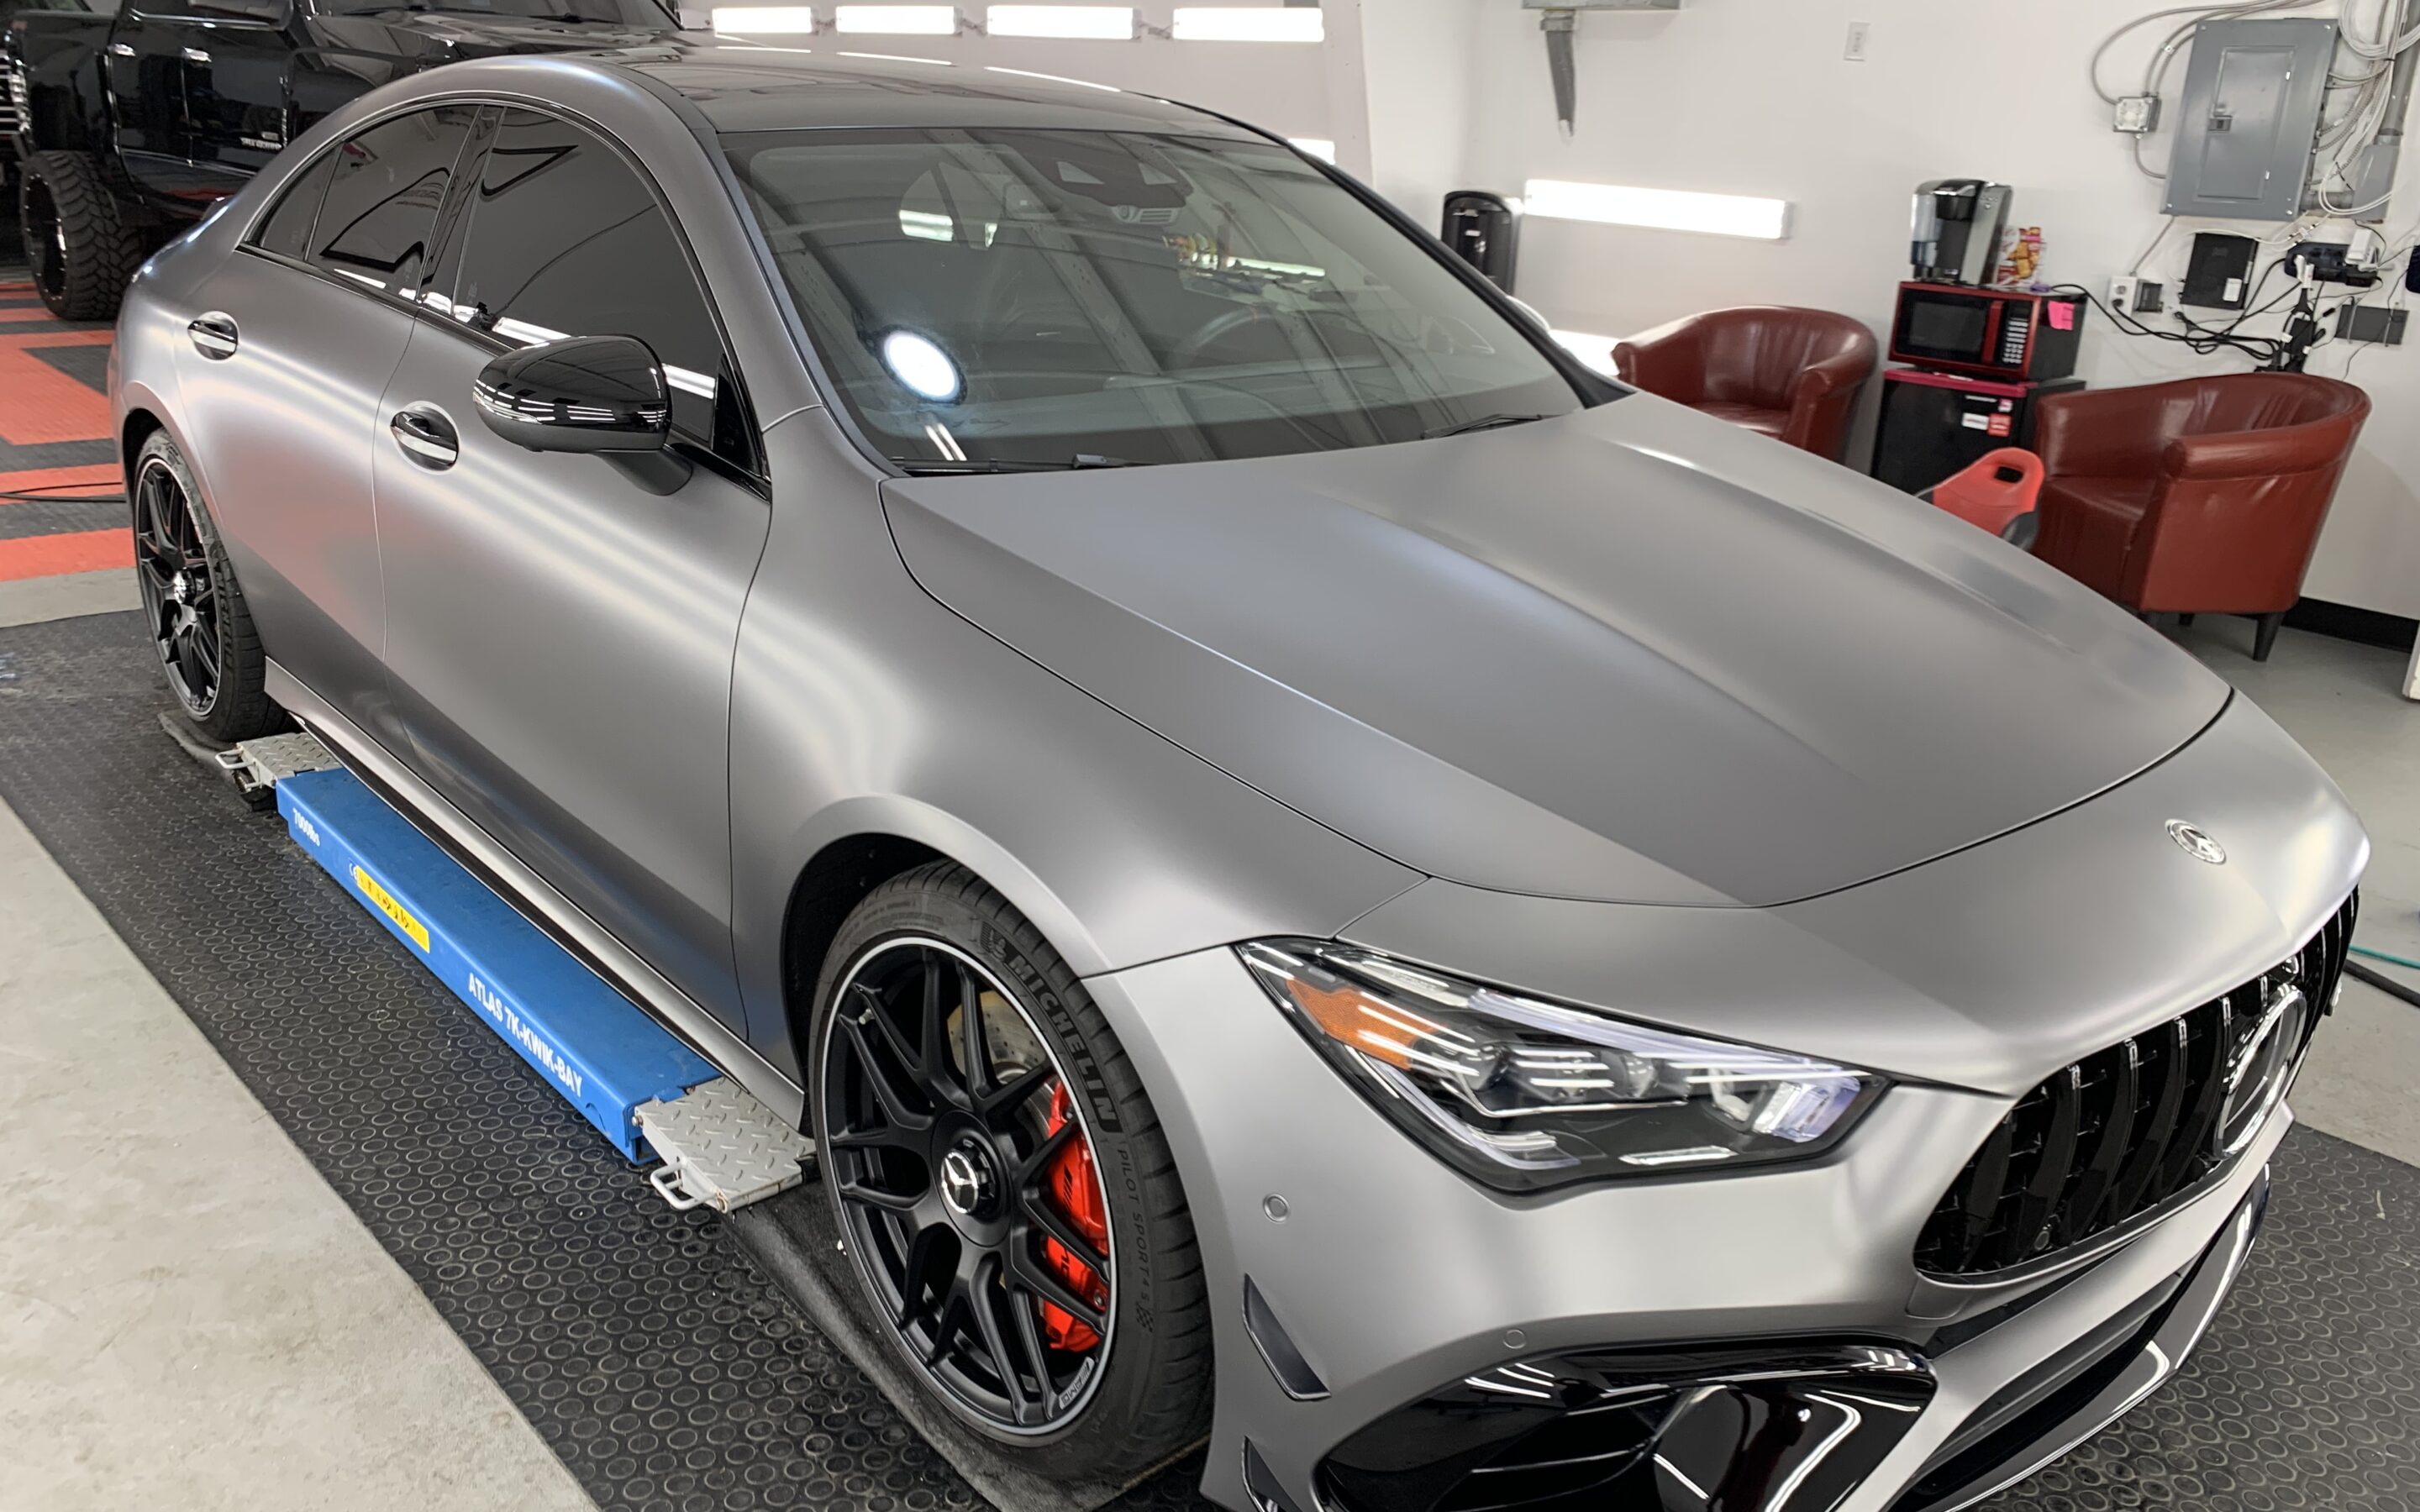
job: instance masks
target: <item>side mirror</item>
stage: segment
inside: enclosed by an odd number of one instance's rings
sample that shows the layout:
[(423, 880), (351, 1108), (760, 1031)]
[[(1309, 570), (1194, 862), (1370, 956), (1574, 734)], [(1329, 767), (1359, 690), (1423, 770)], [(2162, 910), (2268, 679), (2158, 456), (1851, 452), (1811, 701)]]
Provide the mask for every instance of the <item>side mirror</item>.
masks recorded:
[(566, 337), (501, 355), (485, 365), (474, 383), (473, 403), (482, 422), (500, 438), (532, 451), (600, 455), (651, 491), (669, 495), (688, 480), (690, 464), (669, 450), (671, 411), (670, 388), (660, 364), (644, 342), (627, 336)]

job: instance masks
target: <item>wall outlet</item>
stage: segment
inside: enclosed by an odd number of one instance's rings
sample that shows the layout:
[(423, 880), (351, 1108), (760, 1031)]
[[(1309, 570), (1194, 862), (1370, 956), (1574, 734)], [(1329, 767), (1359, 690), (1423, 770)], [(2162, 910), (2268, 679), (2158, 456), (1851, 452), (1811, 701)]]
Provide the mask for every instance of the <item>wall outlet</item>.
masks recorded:
[(2164, 304), (2164, 285), (2163, 282), (2131, 275), (2119, 275), (2111, 280), (2107, 304), (2112, 311), (2133, 315), (2161, 313)]
[(1855, 21), (1849, 23), (1843, 55), (1846, 61), (1862, 63), (1869, 60), (1869, 46), (1871, 23), (1864, 21)]

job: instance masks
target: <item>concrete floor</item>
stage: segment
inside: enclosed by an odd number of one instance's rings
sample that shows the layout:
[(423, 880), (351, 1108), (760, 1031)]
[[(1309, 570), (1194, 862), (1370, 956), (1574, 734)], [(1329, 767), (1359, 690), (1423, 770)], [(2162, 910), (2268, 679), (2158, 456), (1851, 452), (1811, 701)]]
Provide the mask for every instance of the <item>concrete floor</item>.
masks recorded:
[[(0, 807), (0, 1104), (9, 1108), (10, 1156), (0, 1192), (0, 1379), (12, 1388), (0, 1512), (82, 1512), (157, 1502), (191, 1508), (587, 1508), (592, 1504), (452, 1333), (16, 820)], [(2329, 768), (2367, 821), (2377, 843), (2360, 933), (2363, 943), (2420, 956), (2420, 709), (2398, 696), (2404, 656), (2288, 631), (2266, 667), (2248, 661), (2249, 624), (2217, 618), (2179, 633), (2179, 640), (2261, 703)], [(2356, 982), (2317, 1044), (2292, 1103), (2312, 1125), (2420, 1165), (2420, 1012)], [(0, 584), (0, 625), (130, 607), (132, 588), (121, 573)]]
[[(11, 811), (0, 805), (0, 1095), (11, 1147), (0, 1187), (0, 1382), (6, 1382), (8, 1448), (0, 1457), (0, 1512), (112, 1512), (142, 1505), (255, 1512), (422, 1512), (427, 1508), (592, 1512), (594, 1504), (398, 1266), (339, 1199)], [(0, 583), (0, 624), (132, 606), (126, 573)]]

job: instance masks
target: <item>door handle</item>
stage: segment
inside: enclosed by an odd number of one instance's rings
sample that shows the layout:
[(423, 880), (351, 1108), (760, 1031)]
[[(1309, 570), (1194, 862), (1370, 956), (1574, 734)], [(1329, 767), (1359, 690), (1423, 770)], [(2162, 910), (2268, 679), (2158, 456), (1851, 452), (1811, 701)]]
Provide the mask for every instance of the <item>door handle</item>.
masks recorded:
[(458, 438), (451, 422), (432, 406), (416, 406), (397, 411), (391, 419), (390, 431), (400, 449), (416, 464), (433, 470), (442, 470), (453, 466), (458, 458)]
[(188, 334), (196, 349), (205, 357), (213, 360), (224, 360), (236, 354), (239, 344), (239, 329), (231, 316), (220, 312), (209, 312), (195, 318), (188, 324)]

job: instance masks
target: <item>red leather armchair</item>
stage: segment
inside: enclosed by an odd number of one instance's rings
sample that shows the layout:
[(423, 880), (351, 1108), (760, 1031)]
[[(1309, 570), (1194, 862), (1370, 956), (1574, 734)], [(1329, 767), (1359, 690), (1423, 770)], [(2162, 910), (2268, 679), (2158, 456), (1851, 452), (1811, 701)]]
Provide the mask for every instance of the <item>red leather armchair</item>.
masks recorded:
[(1859, 389), (1877, 365), (1877, 342), (1862, 322), (1828, 311), (1758, 305), (1695, 315), (1622, 342), (1613, 351), (1618, 374), (1622, 381), (1836, 461), (1839, 459)]
[(2040, 405), (2035, 441), (2047, 469), (2036, 554), (2137, 613), (2222, 611), (2257, 619), (2255, 659), (2266, 660), (2285, 613), (2297, 598), (2320, 528), (2370, 405), (2363, 390), (2337, 380), (2300, 374), (2247, 374), (2053, 396)]

